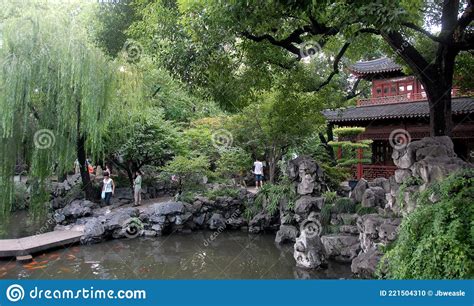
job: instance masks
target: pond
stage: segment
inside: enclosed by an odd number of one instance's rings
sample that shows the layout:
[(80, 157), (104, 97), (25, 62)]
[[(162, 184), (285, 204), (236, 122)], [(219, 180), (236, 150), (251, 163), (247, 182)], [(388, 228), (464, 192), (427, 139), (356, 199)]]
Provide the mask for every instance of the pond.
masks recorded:
[(274, 242), (274, 234), (251, 235), (242, 231), (216, 233), (204, 231), (187, 234), (174, 234), (162, 237), (114, 240), (92, 245), (78, 245), (57, 250), (36, 256), (34, 262), (29, 264), (21, 264), (14, 261), (0, 260), (0, 279), (7, 279), (296, 279), (328, 279), (351, 278), (350, 265), (330, 262), (327, 269), (311, 271), (296, 268), (292, 253), (293, 245), (278, 246)]

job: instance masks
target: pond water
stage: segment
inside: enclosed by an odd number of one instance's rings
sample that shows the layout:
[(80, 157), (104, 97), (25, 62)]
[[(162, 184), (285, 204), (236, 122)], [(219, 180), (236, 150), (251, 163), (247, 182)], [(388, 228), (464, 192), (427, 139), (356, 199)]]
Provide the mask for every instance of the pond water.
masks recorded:
[(351, 278), (350, 265), (330, 262), (327, 269), (316, 271), (309, 271), (295, 267), (295, 262), (292, 256), (293, 245), (279, 246), (274, 243), (274, 234), (250, 235), (245, 232), (221, 232), (214, 240), (210, 239), (215, 233), (205, 231), (188, 234), (173, 234), (165, 237), (130, 239), (115, 240), (93, 245), (79, 245), (60, 249), (36, 256), (34, 262), (29, 264), (21, 264), (11, 260), (0, 260), (0, 279), (296, 279), (320, 278), (324, 279)]

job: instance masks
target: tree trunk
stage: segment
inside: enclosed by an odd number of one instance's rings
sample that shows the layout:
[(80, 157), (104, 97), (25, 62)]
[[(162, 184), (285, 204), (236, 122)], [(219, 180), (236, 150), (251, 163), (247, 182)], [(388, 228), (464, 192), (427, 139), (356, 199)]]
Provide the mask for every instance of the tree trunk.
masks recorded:
[(439, 42), (435, 61), (430, 63), (407, 41), (403, 37), (399, 32), (390, 32), (382, 35), (386, 41), (414, 72), (416, 76), (424, 86), (428, 98), (430, 113), (430, 136), (451, 136), (452, 128), (451, 95), (453, 80), (455, 58), (460, 51), (448, 44), (440, 43)]
[(275, 183), (277, 174), (277, 163), (280, 159), (282, 154), (281, 154), (279, 150), (274, 147), (273, 146), (268, 154), (268, 169), (269, 177), (268, 181), (271, 183)]
[(328, 144), (329, 141), (333, 141), (333, 124), (328, 124), (327, 129), (327, 141), (323, 133), (318, 133), (319, 138), (327, 153), (330, 159), (330, 164), (335, 167), (337, 163), (333, 148)]
[(444, 93), (440, 93), (428, 94), (430, 114), (430, 136), (451, 136), (452, 132), (452, 122), (451, 99), (451, 94), (450, 89)]
[(81, 104), (80, 100), (77, 100), (77, 148), (76, 146), (77, 152), (77, 156), (80, 167), (80, 171), (83, 187), (85, 194), (85, 198), (88, 200), (93, 201), (95, 197), (93, 187), (91, 181), (89, 172), (86, 165), (86, 157), (85, 144), (86, 140), (85, 136), (81, 134)]
[(89, 172), (86, 166), (86, 162), (85, 141), (85, 137), (83, 136), (78, 136), (77, 143), (77, 155), (80, 166), (80, 171), (83, 187), (83, 191), (84, 189), (86, 199), (92, 201), (95, 199), (94, 192)]

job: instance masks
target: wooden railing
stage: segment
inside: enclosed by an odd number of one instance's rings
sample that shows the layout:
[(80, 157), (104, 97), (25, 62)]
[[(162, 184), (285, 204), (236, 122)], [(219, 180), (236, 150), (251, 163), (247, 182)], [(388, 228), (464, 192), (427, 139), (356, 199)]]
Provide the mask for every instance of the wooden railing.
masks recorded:
[(383, 177), (387, 178), (393, 175), (394, 175), (395, 170), (397, 170), (396, 166), (383, 165), (369, 164), (371, 165), (363, 164), (361, 166), (362, 169), (361, 173), (358, 173), (357, 165), (352, 167), (352, 174), (354, 178), (358, 179), (363, 178), (367, 180), (372, 180), (378, 177)]
[[(356, 106), (363, 106), (378, 105), (409, 102), (427, 100), (426, 93), (422, 93), (409, 93), (401, 95), (392, 96), (388, 96), (375, 98), (359, 99)], [(458, 96), (458, 90), (453, 88), (452, 93), (452, 97)]]

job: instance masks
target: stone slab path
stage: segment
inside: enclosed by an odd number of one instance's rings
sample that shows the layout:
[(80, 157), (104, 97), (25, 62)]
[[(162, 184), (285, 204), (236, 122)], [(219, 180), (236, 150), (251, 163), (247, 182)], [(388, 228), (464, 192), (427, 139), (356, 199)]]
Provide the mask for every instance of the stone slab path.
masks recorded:
[(16, 239), (4, 239), (0, 240), (0, 257), (15, 257), (33, 254), (57, 247), (65, 246), (80, 242), (80, 240), (83, 234), (83, 229), (79, 227), (76, 227), (71, 230), (65, 231), (54, 231), (42, 234)]

